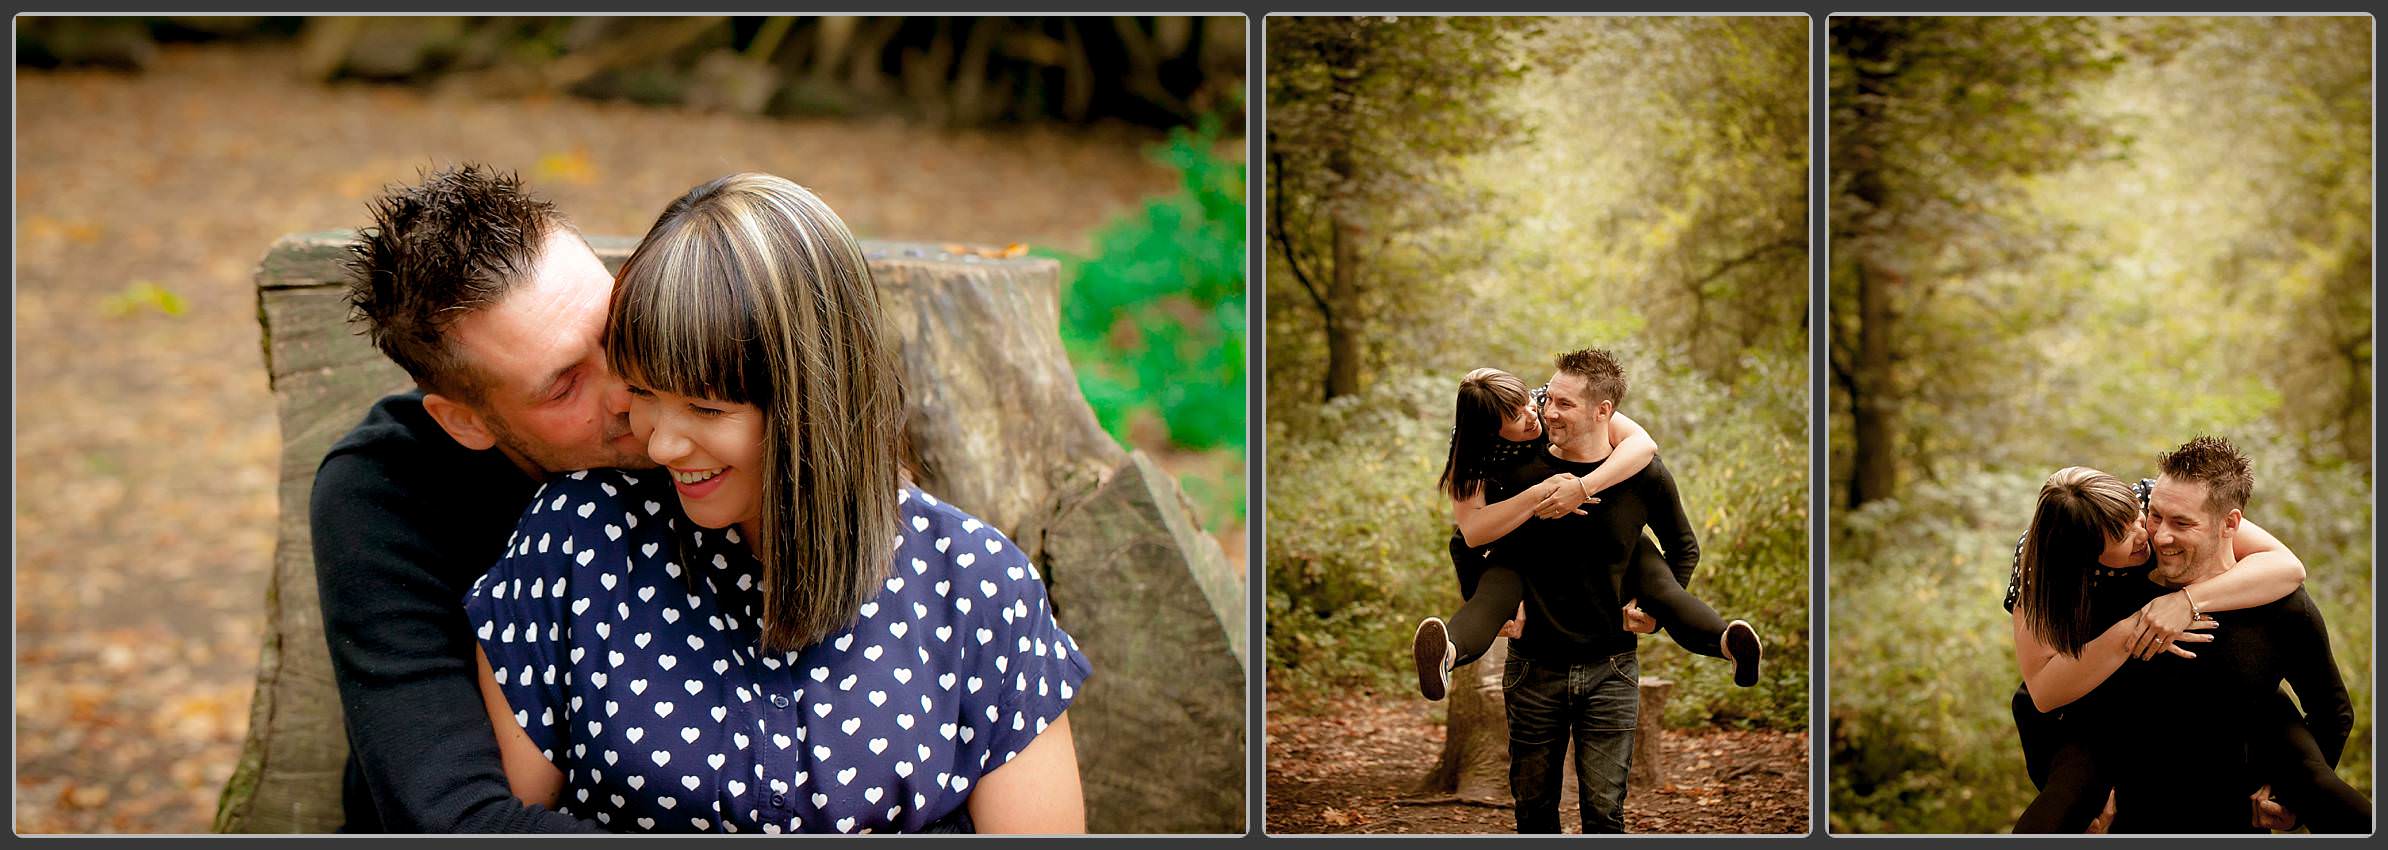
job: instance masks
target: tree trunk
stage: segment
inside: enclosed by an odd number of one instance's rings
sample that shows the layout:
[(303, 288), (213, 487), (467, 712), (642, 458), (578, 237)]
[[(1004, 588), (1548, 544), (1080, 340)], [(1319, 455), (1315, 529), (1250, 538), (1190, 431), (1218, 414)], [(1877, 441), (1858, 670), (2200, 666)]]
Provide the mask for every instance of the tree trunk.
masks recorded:
[(1637, 728), (1628, 780), (1629, 791), (1649, 791), (1665, 786), (1668, 773), (1663, 756), (1664, 712), (1674, 684), (1667, 680), (1644, 676), (1639, 681)]
[(1436, 765), (1426, 776), (1421, 786), (1426, 793), (1441, 793), (1472, 802), (1504, 806), (1513, 804), (1508, 775), (1509, 756), (1502, 677), (1508, 646), (1507, 639), (1496, 639), (1486, 653), (1472, 664), (1454, 670), (1451, 690), (1447, 697), (1446, 739)]
[(1898, 472), (1896, 438), (1899, 412), (1895, 397), (1891, 337), (1895, 329), (1890, 304), (1896, 276), (1882, 273), (1862, 260), (1855, 265), (1855, 287), (1859, 304), (1858, 353), (1852, 368), (1854, 380), (1851, 389), (1853, 477), (1849, 491), (1852, 510), (1872, 500), (1895, 496)]
[(1327, 325), (1328, 364), (1324, 400), (1330, 400), (1359, 392), (1362, 349), (1358, 310), (1358, 273), (1357, 246), (1361, 240), (1362, 230), (1342, 204), (1336, 204), (1330, 213), (1331, 241), (1333, 260), (1327, 297), (1332, 309)]

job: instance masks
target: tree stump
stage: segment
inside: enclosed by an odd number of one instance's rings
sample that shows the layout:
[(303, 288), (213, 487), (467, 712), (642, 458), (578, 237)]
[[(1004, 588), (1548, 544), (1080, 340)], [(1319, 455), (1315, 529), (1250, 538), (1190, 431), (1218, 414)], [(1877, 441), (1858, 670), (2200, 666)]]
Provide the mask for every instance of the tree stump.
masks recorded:
[(1424, 780), (1423, 789), (1430, 793), (1448, 793), (1458, 800), (1500, 806), (1514, 804), (1509, 782), (1509, 750), (1502, 682), (1508, 646), (1507, 638), (1496, 638), (1486, 652), (1472, 664), (1455, 669), (1446, 702), (1446, 737), (1437, 763)]
[(1628, 791), (1648, 791), (1664, 786), (1667, 781), (1667, 772), (1661, 747), (1664, 730), (1664, 711), (1674, 685), (1671, 681), (1646, 676), (1640, 679), (1637, 728), (1633, 749), (1632, 764), (1628, 778)]
[[(916, 244), (865, 242), (910, 391), (910, 433), (924, 488), (1001, 528), (1042, 568), (1057, 612), (1096, 670), (1070, 711), (1084, 782), (1089, 828), (1096, 832), (1240, 832), (1243, 828), (1246, 623), (1243, 585), (1214, 541), (1197, 528), (1182, 492), (1141, 453), (1124, 451), (1100, 428), (1080, 392), (1058, 336), (1059, 267), (1048, 258), (992, 259)], [(355, 424), (376, 398), (411, 386), (406, 375), (348, 327), (341, 259), (352, 232), (286, 236), (267, 253), (256, 274), (262, 342), (282, 432), (277, 553), (264, 600), (267, 625), (246, 745), (219, 803), (218, 832), (330, 832), (342, 824), (341, 781), (347, 743), (318, 604), (307, 507), (316, 466), (333, 441)], [(636, 242), (623, 238), (589, 240), (609, 268), (617, 268)]]

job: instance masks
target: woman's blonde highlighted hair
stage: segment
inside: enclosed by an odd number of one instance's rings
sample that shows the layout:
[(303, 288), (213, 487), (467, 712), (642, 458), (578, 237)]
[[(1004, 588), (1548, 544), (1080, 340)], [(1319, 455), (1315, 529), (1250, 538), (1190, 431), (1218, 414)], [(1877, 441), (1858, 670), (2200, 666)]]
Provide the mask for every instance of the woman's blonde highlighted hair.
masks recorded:
[(2092, 468), (2076, 466), (2060, 469), (2045, 480), (2020, 555), (2017, 612), (2039, 641), (2073, 658), (2107, 625), (2094, 621), (2090, 597), (2091, 583), (2100, 553), (2114, 540), (2123, 538), (2140, 514), (2140, 504), (2131, 487), (2114, 476)]
[(761, 644), (767, 651), (784, 652), (811, 645), (850, 625), (884, 581), (900, 532), (898, 506), (905, 406), (899, 361), (881, 322), (877, 288), (859, 245), (841, 219), (813, 193), (779, 176), (744, 172), (703, 184), (671, 203), (620, 269), (604, 340), (609, 364), (626, 381), (656, 390), (755, 405), (765, 418), (759, 539), (750, 542), (761, 564)]

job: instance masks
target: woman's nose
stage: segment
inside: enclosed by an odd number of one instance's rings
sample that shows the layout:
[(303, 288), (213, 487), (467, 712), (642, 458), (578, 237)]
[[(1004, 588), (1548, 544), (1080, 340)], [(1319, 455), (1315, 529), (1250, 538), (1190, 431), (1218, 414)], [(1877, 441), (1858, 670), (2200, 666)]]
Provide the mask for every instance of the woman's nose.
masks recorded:
[(683, 457), (687, 452), (690, 444), (669, 422), (657, 421), (654, 425), (648, 440), (650, 458), (659, 464), (670, 465), (672, 461)]

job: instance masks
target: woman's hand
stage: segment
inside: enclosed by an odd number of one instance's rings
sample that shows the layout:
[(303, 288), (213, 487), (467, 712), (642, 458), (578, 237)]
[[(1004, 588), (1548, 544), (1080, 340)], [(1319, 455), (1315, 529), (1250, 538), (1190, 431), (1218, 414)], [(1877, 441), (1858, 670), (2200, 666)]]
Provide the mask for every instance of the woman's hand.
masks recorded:
[(2134, 636), (2126, 646), (2127, 656), (2137, 660), (2147, 660), (2166, 651), (2187, 658), (2194, 658), (2195, 654), (2178, 646), (2179, 642), (2204, 643), (2213, 641), (2216, 636), (2200, 632), (2219, 627), (2212, 618), (2195, 613), (2189, 597), (2185, 592), (2177, 591), (2150, 601), (2132, 617)]
[(1553, 519), (1572, 514), (1584, 514), (1583, 505), (1596, 504), (1600, 501), (1593, 497), (1584, 480), (1571, 474), (1561, 473), (1543, 481), (1551, 489), (1535, 507), (1532, 512), (1538, 518)]

